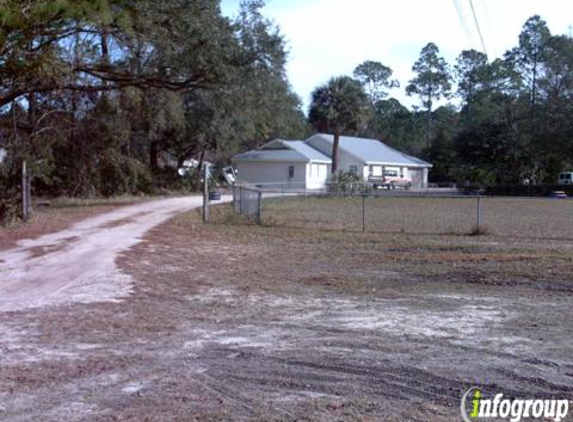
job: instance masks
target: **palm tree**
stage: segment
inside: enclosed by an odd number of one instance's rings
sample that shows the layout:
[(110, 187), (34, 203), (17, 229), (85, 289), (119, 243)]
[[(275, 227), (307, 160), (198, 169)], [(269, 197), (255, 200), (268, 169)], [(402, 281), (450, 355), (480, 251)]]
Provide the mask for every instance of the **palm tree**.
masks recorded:
[(334, 137), (332, 156), (332, 174), (335, 175), (338, 169), (338, 150), (340, 137), (342, 133), (350, 131), (355, 132), (360, 130), (366, 119), (369, 109), (369, 100), (360, 82), (346, 76), (331, 78), (327, 83), (316, 88), (312, 94), (312, 101), (309, 114), (309, 121), (317, 131), (333, 133)]

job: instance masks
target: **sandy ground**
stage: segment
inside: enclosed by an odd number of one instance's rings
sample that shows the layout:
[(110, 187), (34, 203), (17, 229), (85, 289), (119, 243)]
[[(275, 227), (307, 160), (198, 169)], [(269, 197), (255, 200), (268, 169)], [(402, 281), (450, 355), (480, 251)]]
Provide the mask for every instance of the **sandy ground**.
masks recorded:
[(115, 264), (116, 255), (135, 244), (146, 231), (175, 215), (201, 205), (202, 199), (198, 197), (167, 199), (126, 207), (87, 219), (66, 230), (43, 236), (37, 239), (21, 241), (17, 248), (0, 253), (0, 312), (51, 305), (70, 301), (86, 303), (101, 301), (116, 301), (125, 297), (132, 291), (132, 278), (119, 272)]
[[(144, 233), (126, 230), (107, 246), (118, 254), (109, 267), (126, 278), (124, 290), (102, 277), (91, 282), (96, 304), (71, 293), (78, 281), (53, 298), (0, 313), (0, 421), (108, 421), (293, 422), (408, 421), (431, 422), (459, 421), (459, 399), (469, 387), (478, 386), (489, 395), (499, 391), (507, 396), (524, 398), (553, 397), (573, 399), (572, 243), (509, 242), (495, 237), (372, 235), (221, 224), (204, 226), (194, 211), (164, 222)], [(193, 204), (181, 199), (149, 215), (139, 206), (89, 224), (96, 233), (91, 253), (98, 254), (98, 242), (138, 220), (163, 219)], [(40, 248), (55, 243), (35, 244), (22, 266), (42, 257)], [(93, 262), (87, 259), (84, 273), (94, 273)], [(54, 245), (54, 255), (62, 252)]]

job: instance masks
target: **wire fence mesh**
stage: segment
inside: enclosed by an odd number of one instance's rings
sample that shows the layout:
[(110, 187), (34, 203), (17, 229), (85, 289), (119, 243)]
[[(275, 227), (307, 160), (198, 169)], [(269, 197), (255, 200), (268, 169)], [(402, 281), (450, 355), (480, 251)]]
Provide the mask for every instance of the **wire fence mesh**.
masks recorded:
[(509, 197), (488, 197), (477, 195), (465, 195), (451, 190), (413, 191), (367, 190), (362, 187), (344, 192), (328, 189), (317, 191), (274, 189), (268, 186), (243, 187), (237, 192), (234, 206), (237, 213), (256, 218), (259, 223), (284, 227), (319, 230), (340, 230), (379, 233), (434, 234), (466, 235), (489, 234), (520, 238), (545, 239), (573, 239), (573, 200), (564, 199)]
[(239, 214), (246, 217), (253, 218), (260, 224), (261, 220), (262, 194), (262, 190), (258, 188), (240, 185), (233, 185), (233, 206), (235, 213)]

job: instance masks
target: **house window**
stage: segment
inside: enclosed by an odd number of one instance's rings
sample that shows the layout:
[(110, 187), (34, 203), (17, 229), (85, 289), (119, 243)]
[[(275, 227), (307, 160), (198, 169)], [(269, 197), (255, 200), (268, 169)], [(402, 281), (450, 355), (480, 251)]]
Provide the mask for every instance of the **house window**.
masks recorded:
[(404, 176), (404, 168), (400, 168), (400, 177), (403, 178)]
[(357, 175), (358, 173), (358, 165), (357, 165), (354, 164), (349, 166), (349, 171), (352, 175), (353, 174)]
[(289, 166), (288, 168), (288, 172), (289, 178), (294, 178), (295, 171), (295, 167), (293, 166)]

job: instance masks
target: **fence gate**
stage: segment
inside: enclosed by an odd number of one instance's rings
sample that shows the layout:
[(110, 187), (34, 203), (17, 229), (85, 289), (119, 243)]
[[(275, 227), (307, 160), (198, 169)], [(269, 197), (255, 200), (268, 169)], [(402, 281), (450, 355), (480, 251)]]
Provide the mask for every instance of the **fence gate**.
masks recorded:
[(233, 187), (233, 206), (235, 213), (251, 218), (254, 218), (257, 224), (261, 224), (262, 189), (259, 189), (235, 184)]

